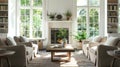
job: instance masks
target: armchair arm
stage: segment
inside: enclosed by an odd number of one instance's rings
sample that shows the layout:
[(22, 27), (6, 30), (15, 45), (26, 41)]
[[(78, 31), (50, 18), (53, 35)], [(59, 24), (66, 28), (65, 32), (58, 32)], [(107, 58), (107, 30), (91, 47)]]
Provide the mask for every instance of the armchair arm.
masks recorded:
[(110, 67), (110, 64), (113, 59), (113, 57), (109, 56), (107, 53), (107, 51), (112, 50), (114, 50), (118, 48), (116, 47), (111, 46), (99, 45), (98, 47), (97, 54), (98, 52), (97, 57), (97, 63), (96, 67)]
[(16, 44), (20, 45), (24, 45), (29, 47), (33, 47), (32, 42), (19, 42)]
[(91, 41), (88, 40), (82, 40), (83, 44), (87, 44)]
[(101, 44), (97, 42), (90, 42), (89, 45), (89, 47), (97, 46)]
[(27, 66), (26, 54), (26, 50), (24, 45), (18, 45), (20, 46), (16, 46), (4, 47), (3, 48), (7, 50), (15, 51), (15, 54), (14, 54), (10, 56), (8, 56), (9, 60), (10, 58), (11, 66), (15, 67), (13, 66), (18, 67), (23, 67)]

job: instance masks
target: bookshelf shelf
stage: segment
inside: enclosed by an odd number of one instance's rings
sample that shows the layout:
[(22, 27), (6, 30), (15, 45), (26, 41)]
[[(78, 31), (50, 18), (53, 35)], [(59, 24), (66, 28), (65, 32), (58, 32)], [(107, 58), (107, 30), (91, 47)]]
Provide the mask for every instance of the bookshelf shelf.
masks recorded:
[(0, 33), (7, 33), (8, 31), (8, 0), (0, 0)]
[(107, 32), (110, 33), (118, 33), (118, 0), (107, 0), (107, 30), (108, 28)]

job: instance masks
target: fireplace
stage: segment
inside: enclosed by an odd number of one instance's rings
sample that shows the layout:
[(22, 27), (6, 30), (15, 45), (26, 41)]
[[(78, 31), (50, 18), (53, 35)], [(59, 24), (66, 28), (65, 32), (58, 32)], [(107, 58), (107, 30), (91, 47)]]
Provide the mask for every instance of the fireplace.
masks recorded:
[(60, 44), (60, 42), (58, 40), (65, 38), (67, 41), (68, 44), (69, 42), (69, 29), (67, 28), (51, 28), (51, 33), (50, 38), (51, 36), (50, 40), (51, 38), (51, 44)]

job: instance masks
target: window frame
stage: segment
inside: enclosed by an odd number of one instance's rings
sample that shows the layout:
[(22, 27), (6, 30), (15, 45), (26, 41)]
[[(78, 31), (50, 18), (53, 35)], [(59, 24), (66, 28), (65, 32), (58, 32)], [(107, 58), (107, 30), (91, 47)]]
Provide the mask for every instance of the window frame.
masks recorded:
[(44, 11), (43, 7), (44, 9), (43, 2), (44, 4), (43, 0), (42, 1), (42, 5), (40, 6), (35, 6), (31, 4), (33, 4), (32, 0), (30, 0), (30, 6), (21, 6), (21, 0), (18, 0), (17, 4), (16, 2), (17, 7), (17, 11), (16, 9), (17, 13), (16, 16), (17, 14), (17, 18), (16, 29), (17, 27), (16, 31), (16, 35), (19, 36), (20, 36), (20, 28), (21, 18), (20, 20), (21, 12), (20, 13), (21, 9), (30, 9), (30, 27), (31, 25), (30, 29), (31, 27), (30, 32), (29, 37), (30, 36), (29, 38), (32, 39), (30, 38), (34, 39), (36, 38), (37, 40), (36, 36), (35, 38), (32, 37), (33, 34), (31, 32), (32, 32), (32, 28), (33, 24), (32, 26), (33, 18), (34, 14), (33, 13), (34, 9), (38, 9), (42, 10), (42, 14), (41, 25), (41, 30), (40, 31), (42, 32), (42, 36), (38, 38), (43, 38), (44, 36), (44, 32), (43, 28), (44, 30), (43, 25), (44, 27), (43, 18), (44, 20), (43, 15), (44, 17), (43, 12)]
[[(101, 4), (100, 0), (99, 1), (99, 6), (90, 6), (89, 3), (90, 0), (87, 1), (87, 5), (85, 6), (78, 6), (77, 4), (77, 0), (76, 1), (76, 8), (78, 9), (79, 8), (83, 8), (87, 10), (86, 13), (86, 27), (87, 25), (86, 31), (88, 38), (90, 35), (90, 29), (89, 31), (90, 25), (89, 26), (90, 22), (89, 15), (90, 17), (89, 12), (91, 8), (99, 9), (98, 14), (99, 12), (98, 19), (99, 17), (98, 22), (98, 29), (99, 27), (98, 32), (99, 33), (98, 36), (100, 34), (99, 29), (100, 31), (99, 23), (100, 25), (100, 8)], [(77, 23), (77, 32), (78, 30), (78, 21)], [(75, 15), (77, 16), (77, 14)], [(77, 12), (76, 11), (76, 13), (77, 13)], [(76, 17), (76, 18), (77, 18), (78, 17)], [(93, 35), (93, 37), (94, 37), (94, 36)]]

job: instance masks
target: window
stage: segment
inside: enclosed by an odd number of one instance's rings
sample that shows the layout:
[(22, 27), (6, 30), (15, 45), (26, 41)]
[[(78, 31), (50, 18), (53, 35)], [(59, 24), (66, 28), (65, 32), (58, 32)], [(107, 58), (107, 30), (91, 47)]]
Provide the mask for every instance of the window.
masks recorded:
[(20, 4), (19, 8), (19, 12), (20, 16), (19, 14), (20, 18), (19, 31), (19, 32), (21, 36), (25, 36), (29, 38), (38, 38), (42, 37), (42, 9), (43, 11), (42, 6), (42, 0), (20, 0), (19, 4)]
[(78, 31), (86, 31), (88, 36), (90, 37), (95, 36), (99, 34), (99, 19), (100, 13), (99, 15), (100, 11), (100, 0), (77, 0), (77, 19), (78, 27)]

